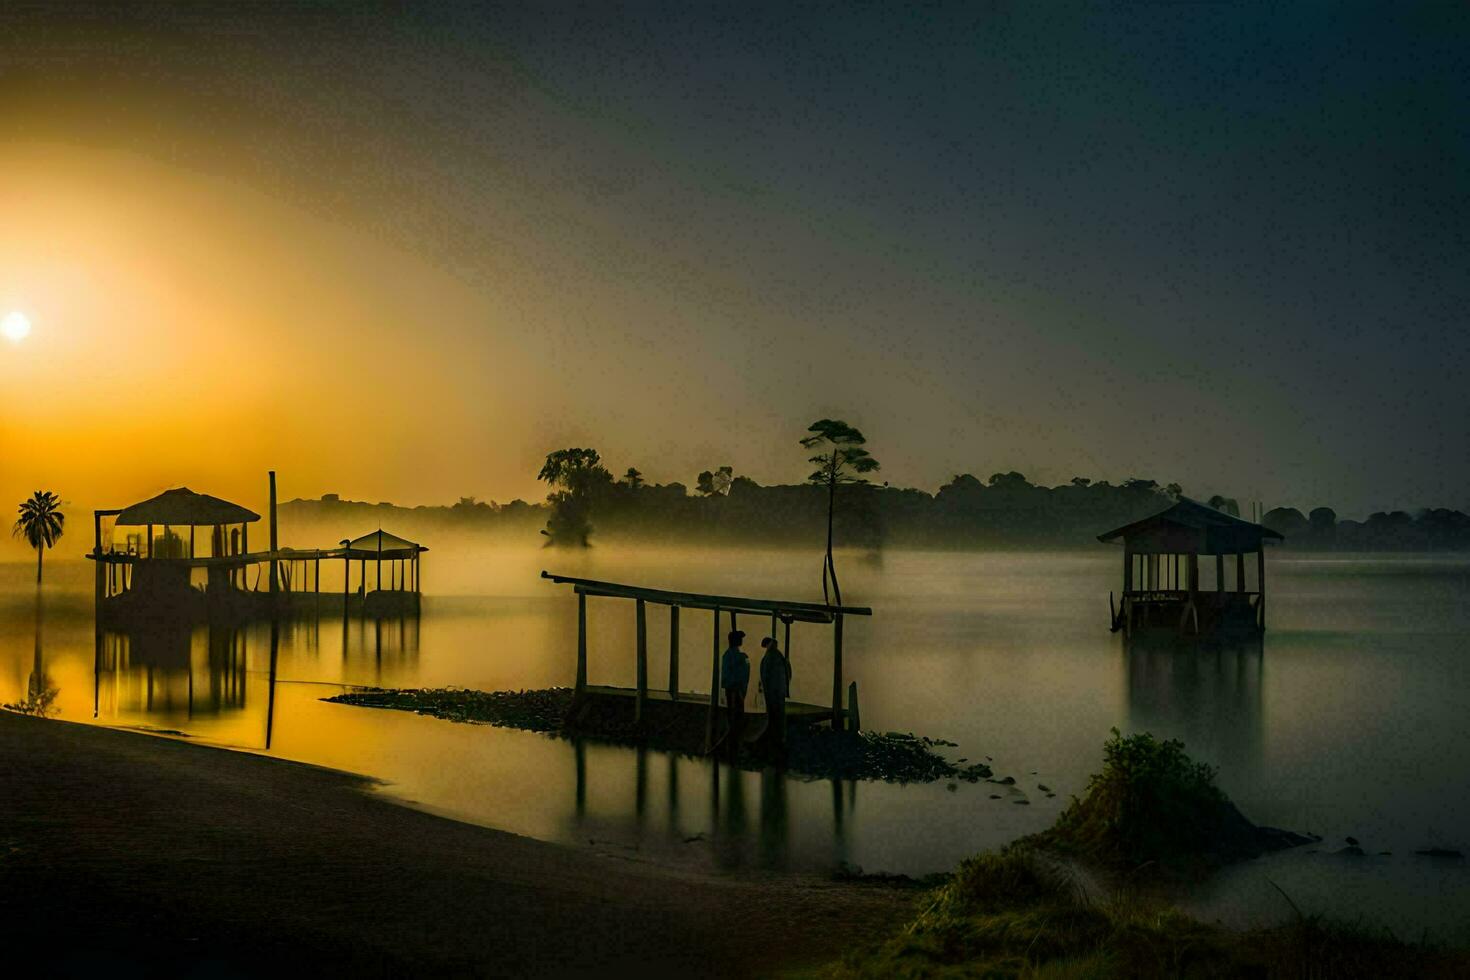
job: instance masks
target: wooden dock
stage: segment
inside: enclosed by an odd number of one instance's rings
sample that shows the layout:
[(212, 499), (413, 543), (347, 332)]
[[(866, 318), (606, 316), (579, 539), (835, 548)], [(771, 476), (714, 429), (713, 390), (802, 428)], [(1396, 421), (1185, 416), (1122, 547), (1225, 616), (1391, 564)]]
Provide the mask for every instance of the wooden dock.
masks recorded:
[[(787, 723), (805, 724), (830, 723), (834, 729), (857, 728), (856, 684), (843, 688), (843, 638), (844, 616), (872, 616), (871, 608), (792, 600), (762, 599), (667, 590), (556, 575), (543, 570), (542, 577), (558, 584), (571, 585), (578, 599), (578, 642), (574, 708), (569, 721), (576, 722), (579, 712), (594, 713), (600, 705), (610, 710), (622, 699), (632, 699), (631, 724), (635, 727), (652, 722), (650, 711), (658, 712), (661, 724), (682, 725), (691, 710), (705, 714), (704, 750), (709, 752), (718, 741), (720, 665), (725, 640), (721, 626), (721, 614), (728, 614), (730, 631), (737, 629), (740, 613), (769, 620), (770, 635), (775, 638), (779, 624), (785, 624), (784, 653), (791, 657), (790, 624), (794, 621), (833, 626), (833, 693), (830, 707), (787, 700)], [(634, 601), (635, 607), (635, 687), (589, 685), (587, 675), (587, 601), (590, 596)], [(685, 692), (678, 683), (680, 610), (687, 608), (712, 612), (710, 693)], [(647, 608), (650, 603), (669, 607), (669, 690), (653, 691), (648, 686), (647, 643)], [(765, 724), (764, 713), (747, 709), (747, 740), (758, 737)]]

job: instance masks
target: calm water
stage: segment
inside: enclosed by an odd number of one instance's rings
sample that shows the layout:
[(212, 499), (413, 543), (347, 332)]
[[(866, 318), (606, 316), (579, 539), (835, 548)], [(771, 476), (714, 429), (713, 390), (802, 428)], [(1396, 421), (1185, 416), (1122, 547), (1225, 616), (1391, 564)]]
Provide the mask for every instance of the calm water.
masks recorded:
[[(602, 547), (585, 557), (450, 544), (425, 557), (423, 617), (416, 622), (323, 620), (285, 630), (272, 677), (268, 629), (107, 640), (101, 670), (95, 670), (89, 564), (51, 561), (38, 640), (31, 565), (0, 565), (0, 701), (17, 701), (43, 677), (59, 718), (188, 734), (197, 740), (370, 774), (385, 781), (385, 792), (447, 814), (535, 837), (720, 869), (829, 869), (840, 864), (915, 874), (948, 869), (964, 856), (1047, 826), (1097, 766), (1110, 727), (1182, 738), (1195, 756), (1218, 765), (1223, 786), (1252, 820), (1324, 835), (1324, 848), (1254, 862), (1219, 879), (1198, 901), (1200, 913), (1236, 922), (1270, 918), (1286, 911), (1268, 876), (1304, 907), (1379, 919), (1401, 932), (1470, 941), (1470, 867), (1413, 856), (1430, 844), (1470, 850), (1470, 558), (1280, 558), (1270, 566), (1270, 630), (1261, 644), (1127, 650), (1107, 629), (1107, 591), (1118, 588), (1118, 561), (1108, 550), (1075, 555), (890, 553), (875, 561), (849, 557), (842, 566), (847, 600), (874, 606), (873, 619), (852, 621), (845, 640), (847, 677), (858, 681), (865, 727), (948, 737), (953, 757), (990, 758), (998, 776), (1014, 775), (1017, 787), (811, 782), (733, 771), (707, 762), (321, 702), (347, 685), (525, 688), (570, 684), (574, 673), (575, 603), (569, 591), (538, 580), (539, 570), (709, 592), (815, 598), (820, 564), (811, 556), (759, 551), (694, 552)], [(634, 673), (632, 603), (592, 600), (591, 681), (630, 685)], [(794, 697), (819, 703), (831, 697), (830, 631), (797, 623), (793, 632)], [(686, 687), (708, 683), (711, 626), (708, 613), (683, 616), (680, 673)], [(650, 607), (650, 682), (657, 687), (667, 673), (667, 614)], [(1326, 854), (1351, 833), (1374, 856), (1355, 860)]]

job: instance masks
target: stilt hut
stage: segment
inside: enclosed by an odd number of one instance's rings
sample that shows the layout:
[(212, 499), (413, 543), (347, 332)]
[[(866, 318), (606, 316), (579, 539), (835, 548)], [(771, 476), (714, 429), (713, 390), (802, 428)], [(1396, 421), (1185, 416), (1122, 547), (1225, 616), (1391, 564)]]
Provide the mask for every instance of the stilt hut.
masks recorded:
[[(769, 620), (770, 635), (775, 639), (779, 623), (785, 626), (783, 649), (788, 657), (792, 656), (790, 626), (793, 621), (832, 625), (832, 698), (830, 706), (787, 700), (787, 719), (790, 724), (829, 722), (834, 729), (859, 729), (856, 683), (843, 688), (843, 629), (845, 616), (872, 616), (871, 608), (773, 599), (760, 599), (671, 591), (543, 573), (541, 578), (572, 586), (578, 600), (578, 643), (573, 716), (593, 700), (632, 699), (634, 725), (644, 725), (654, 702), (669, 719), (670, 727), (696, 713), (703, 714), (705, 751), (710, 751), (718, 739), (720, 720), (718, 716), (720, 662), (728, 631), (737, 628), (739, 615), (754, 616), (757, 624)], [(589, 685), (587, 674), (587, 601), (590, 596), (633, 601), (635, 617), (635, 688)], [(685, 608), (712, 612), (710, 694), (681, 690), (679, 679), (680, 612)], [(669, 660), (667, 692), (651, 690), (648, 681), (647, 605), (665, 605), (669, 610)], [(761, 730), (753, 725), (746, 734), (753, 739)], [(722, 616), (728, 617), (722, 629)]]
[[(353, 594), (351, 568), (353, 560), (360, 564), (357, 591), (365, 611), (402, 612), (407, 605), (417, 609), (420, 593), (419, 576), (420, 556), (427, 547), (381, 529), (356, 538), (343, 540), (341, 556), (344, 560), (344, 600)], [(367, 590), (369, 567), (373, 570), (373, 590)], [(387, 573), (386, 583), (384, 578), (385, 564)]]
[[(194, 567), (208, 568), (207, 589), (220, 590), (236, 585), (248, 553), (249, 524), (260, 520), (260, 515), (237, 504), (181, 486), (119, 510), (94, 512), (94, 550), (104, 598), (128, 592), (157, 599), (188, 597), (192, 592), (191, 577)], [(109, 531), (104, 534), (104, 522), (111, 516)]]
[[(1264, 549), (1266, 540), (1284, 540), (1280, 533), (1182, 497), (1174, 505), (1150, 517), (1099, 535), (1103, 543), (1123, 542), (1123, 586), (1120, 604), (1114, 609), (1110, 592), (1111, 627), (1129, 634), (1146, 627), (1168, 627), (1185, 635), (1234, 630), (1262, 632), (1265, 626), (1266, 571)], [(1199, 556), (1213, 556), (1213, 589), (1202, 583)], [(1247, 558), (1254, 554), (1254, 589), (1248, 589)], [(1233, 588), (1227, 588), (1226, 562), (1234, 565)]]

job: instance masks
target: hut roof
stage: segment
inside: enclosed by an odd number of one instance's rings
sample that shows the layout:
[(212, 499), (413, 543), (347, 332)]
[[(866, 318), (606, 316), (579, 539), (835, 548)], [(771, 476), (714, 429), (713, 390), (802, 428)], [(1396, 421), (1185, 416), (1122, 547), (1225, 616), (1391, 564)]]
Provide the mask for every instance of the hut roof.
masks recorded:
[(150, 524), (188, 526), (202, 526), (253, 522), (261, 519), (259, 515), (241, 506), (210, 495), (197, 493), (187, 488), (175, 488), (123, 509), (116, 517), (116, 525), (138, 526)]
[(1207, 532), (1220, 529), (1283, 540), (1283, 535), (1269, 528), (1230, 515), (1185, 497), (1180, 497), (1176, 503), (1157, 514), (1118, 528), (1098, 536), (1098, 540), (1107, 543), (1151, 530), (1162, 525), (1168, 525)]
[(344, 543), (347, 550), (355, 552), (365, 552), (372, 555), (384, 555), (428, 551), (424, 546), (380, 529)]

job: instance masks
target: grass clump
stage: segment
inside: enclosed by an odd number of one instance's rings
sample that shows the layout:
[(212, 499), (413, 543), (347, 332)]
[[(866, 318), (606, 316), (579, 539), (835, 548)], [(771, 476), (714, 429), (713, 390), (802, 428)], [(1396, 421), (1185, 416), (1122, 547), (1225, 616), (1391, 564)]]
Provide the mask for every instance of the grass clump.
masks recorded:
[(1271, 828), (1258, 827), (1247, 820), (1216, 785), (1216, 769), (1189, 757), (1178, 740), (1158, 740), (1148, 732), (1123, 737), (1115, 727), (1104, 748), (1104, 767), (1091, 778), (1084, 798), (1074, 799), (1051, 828), (1029, 839), (1034, 845), (1082, 859), (1109, 871), (1150, 871), (1163, 874), (1195, 874), (1269, 851), (1308, 842), (1309, 838)]

